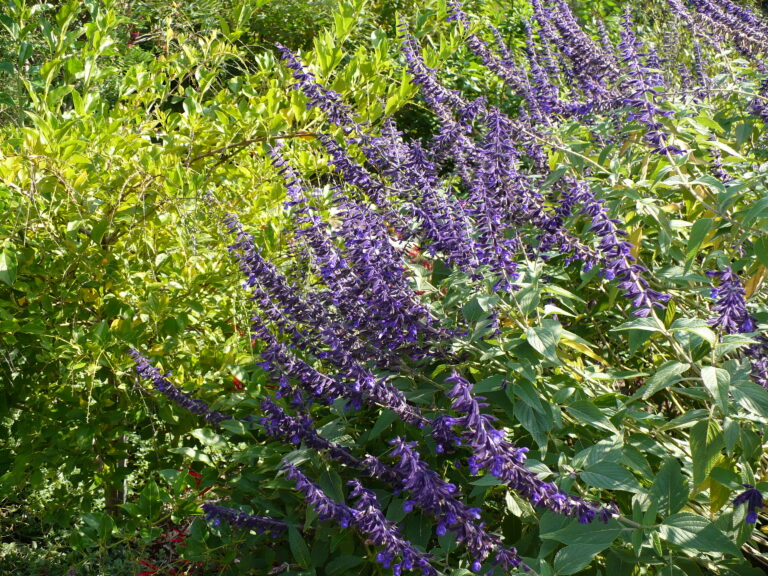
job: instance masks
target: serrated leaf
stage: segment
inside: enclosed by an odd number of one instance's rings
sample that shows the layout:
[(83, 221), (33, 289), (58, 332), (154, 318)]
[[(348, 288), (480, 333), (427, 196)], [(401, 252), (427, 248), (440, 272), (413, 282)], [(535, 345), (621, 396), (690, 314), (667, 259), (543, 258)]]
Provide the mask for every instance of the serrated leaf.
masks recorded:
[(181, 454), (189, 458), (194, 461), (199, 461), (209, 466), (214, 467), (215, 466), (209, 456), (203, 452), (194, 448), (182, 446), (183, 447), (172, 448), (167, 451), (172, 453)]
[(611, 520), (606, 524), (599, 522), (595, 522), (587, 524), (582, 524), (575, 521), (570, 522), (566, 527), (550, 532), (540, 534), (541, 539), (548, 539), (557, 541), (567, 545), (588, 545), (603, 546), (603, 549), (611, 545), (625, 530), (615, 520)]
[(718, 460), (724, 447), (723, 435), (719, 425), (716, 421), (708, 419), (695, 424), (691, 431), (690, 441), (691, 455), (693, 463), (693, 492), (697, 493), (703, 489), (703, 484)]
[(587, 400), (579, 400), (568, 406), (566, 409), (572, 416), (581, 422), (618, 434), (618, 430), (603, 412), (591, 402)]
[(685, 269), (688, 270), (691, 264), (697, 255), (706, 237), (712, 229), (712, 218), (703, 218), (695, 222), (692, 227), (689, 236), (686, 252)]
[(194, 429), (190, 434), (197, 439), (204, 445), (219, 450), (226, 448), (227, 444), (226, 440), (220, 435), (208, 428)]
[(248, 430), (245, 426), (240, 420), (232, 419), (227, 419), (229, 420), (224, 420), (218, 425), (222, 428), (234, 434), (244, 435), (248, 433)]
[(615, 328), (610, 329), (614, 332), (632, 330), (636, 330), (654, 332), (658, 332), (661, 330), (656, 321), (650, 318), (638, 318), (622, 324)]
[(738, 547), (732, 542), (718, 529), (703, 517), (689, 513), (677, 513), (665, 519), (659, 529), (659, 535), (663, 540), (684, 548), (697, 550), (705, 552), (717, 552), (735, 555), (740, 555)]
[(584, 544), (566, 546), (558, 551), (554, 560), (554, 568), (556, 574), (566, 576), (577, 573), (587, 566), (594, 560), (595, 556), (607, 548), (607, 546)]
[(701, 378), (705, 386), (716, 403), (720, 408), (723, 415), (727, 415), (729, 411), (729, 401), (730, 375), (727, 370), (710, 366), (704, 366), (701, 371)]
[(8, 245), (0, 251), (0, 281), (10, 286), (14, 284), (17, 276), (17, 272), (18, 264), (16, 254)]
[(688, 501), (689, 488), (688, 483), (683, 476), (679, 462), (673, 458), (668, 458), (657, 474), (653, 484), (649, 492), (649, 497), (651, 501), (656, 503), (659, 513), (664, 516), (678, 512)]
[(553, 319), (543, 319), (542, 326), (536, 327), (529, 327), (526, 332), (526, 337), (529, 344), (538, 352), (543, 356), (552, 362), (559, 363), (559, 359), (556, 353), (556, 347), (560, 340), (562, 329), (560, 323)]
[(580, 474), (580, 478), (586, 483), (594, 487), (612, 490), (622, 490), (632, 492), (637, 492), (642, 491), (639, 483), (632, 473), (622, 466), (614, 462), (600, 462), (588, 468)]
[(669, 329), (671, 332), (682, 331), (696, 334), (709, 343), (714, 346), (717, 341), (717, 336), (710, 326), (705, 320), (686, 318), (677, 318), (672, 324)]
[(289, 527), (288, 539), (291, 552), (296, 563), (303, 568), (307, 569), (311, 567), (311, 558), (310, 551), (304, 539), (297, 529)]
[(675, 384), (681, 380), (681, 375), (689, 369), (689, 365), (687, 364), (675, 361), (666, 361), (659, 369), (647, 382), (643, 389), (642, 399), (646, 400), (656, 393)]

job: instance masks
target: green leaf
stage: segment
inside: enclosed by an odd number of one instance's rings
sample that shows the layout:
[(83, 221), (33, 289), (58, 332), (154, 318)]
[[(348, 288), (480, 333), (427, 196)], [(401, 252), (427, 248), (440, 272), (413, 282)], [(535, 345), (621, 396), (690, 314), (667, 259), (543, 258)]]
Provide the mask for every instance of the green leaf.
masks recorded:
[(528, 343), (538, 352), (552, 362), (560, 363), (556, 353), (556, 348), (561, 336), (562, 331), (562, 327), (559, 322), (551, 318), (542, 320), (542, 326), (538, 327), (528, 327), (526, 334)]
[(603, 412), (591, 402), (587, 400), (580, 400), (569, 405), (566, 409), (573, 417), (582, 422), (607, 431), (618, 434), (618, 430)]
[(673, 458), (668, 458), (657, 474), (653, 484), (649, 492), (649, 499), (657, 505), (659, 513), (664, 516), (678, 512), (688, 501), (689, 487), (682, 473), (679, 462)]
[(139, 509), (144, 517), (152, 522), (160, 513), (162, 508), (162, 503), (160, 497), (160, 488), (154, 480), (150, 480), (141, 492), (138, 505)]
[(632, 330), (637, 330), (653, 332), (657, 332), (662, 331), (656, 321), (651, 318), (638, 318), (622, 324), (615, 328), (610, 329), (614, 332)]
[(684, 548), (707, 552), (717, 552), (734, 555), (740, 555), (739, 548), (718, 529), (703, 517), (690, 513), (677, 513), (665, 519), (659, 529), (659, 535), (663, 540)]
[(343, 576), (352, 573), (351, 570), (362, 563), (363, 559), (357, 556), (341, 556), (329, 562), (324, 569), (327, 576)]
[(579, 544), (566, 546), (557, 552), (554, 561), (554, 568), (556, 574), (565, 576), (577, 573), (587, 566), (594, 560), (595, 556), (607, 548), (607, 546), (588, 544)]
[(369, 436), (369, 440), (373, 440), (386, 430), (398, 419), (396, 414), (389, 410), (384, 410), (381, 414), (372, 428)]
[(17, 275), (17, 269), (18, 265), (16, 253), (12, 249), (10, 246), (5, 246), (0, 254), (0, 281), (10, 286), (15, 282)]
[(240, 420), (231, 419), (220, 422), (219, 426), (224, 429), (234, 434), (242, 435), (246, 435), (248, 431), (244, 424)]
[(672, 360), (664, 363), (659, 369), (647, 382), (643, 389), (642, 399), (646, 400), (659, 391), (675, 384), (681, 380), (681, 375), (689, 369), (690, 365)]
[(749, 372), (749, 365), (745, 362), (740, 364), (734, 361), (730, 361), (726, 366), (730, 374), (731, 392), (735, 401), (745, 410), (762, 418), (768, 418), (768, 392), (763, 388), (751, 380)]
[(205, 446), (220, 450), (227, 447), (227, 443), (224, 438), (209, 428), (194, 429), (190, 434), (201, 442)]
[(693, 462), (693, 492), (697, 493), (704, 488), (704, 484), (715, 465), (724, 447), (723, 435), (719, 424), (714, 420), (708, 419), (695, 424), (691, 431), (690, 442), (691, 454)]
[(505, 374), (494, 374), (473, 385), (472, 388), (473, 392), (479, 394), (500, 390), (507, 380)]
[(717, 336), (710, 326), (705, 320), (686, 318), (677, 318), (672, 324), (669, 329), (672, 332), (681, 331), (693, 333), (705, 340), (713, 346), (714, 346), (717, 341)]
[(706, 236), (712, 229), (712, 218), (703, 218), (695, 222), (691, 229), (688, 241), (686, 253), (685, 270), (688, 271), (692, 262), (698, 254), (698, 252)]
[(611, 520), (606, 524), (599, 522), (595, 522), (588, 524), (584, 524), (574, 521), (570, 522), (566, 527), (550, 532), (540, 534), (540, 538), (555, 540), (567, 545), (588, 545), (603, 546), (603, 549), (611, 545), (625, 530), (615, 520)]
[(612, 490), (622, 490), (630, 492), (637, 492), (642, 491), (639, 483), (632, 473), (620, 465), (614, 462), (599, 462), (583, 471), (580, 475), (581, 479), (586, 483), (594, 487)]
[(310, 551), (304, 539), (297, 529), (289, 526), (288, 541), (289, 539), (289, 546), (294, 559), (302, 568), (309, 569), (311, 566), (311, 558)]
[(702, 380), (705, 386), (716, 403), (720, 408), (723, 415), (729, 414), (729, 401), (730, 375), (727, 370), (710, 366), (702, 367), (701, 376)]
[(183, 447), (172, 448), (167, 450), (172, 453), (181, 454), (189, 458), (194, 461), (198, 461), (207, 464), (208, 466), (215, 467), (215, 466), (209, 456), (205, 453), (201, 451), (194, 448), (182, 446)]

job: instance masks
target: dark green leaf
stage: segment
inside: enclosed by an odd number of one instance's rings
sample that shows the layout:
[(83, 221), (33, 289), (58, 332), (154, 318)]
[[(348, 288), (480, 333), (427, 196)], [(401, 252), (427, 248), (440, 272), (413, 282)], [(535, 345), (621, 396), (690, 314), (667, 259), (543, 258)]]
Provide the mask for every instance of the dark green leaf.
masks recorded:
[(719, 530), (705, 518), (691, 513), (677, 513), (665, 519), (659, 529), (659, 534), (662, 539), (681, 547), (706, 552), (717, 552), (735, 555), (739, 555), (739, 548), (732, 542)]
[(687, 482), (683, 476), (679, 462), (673, 458), (668, 458), (657, 474), (653, 484), (649, 492), (649, 498), (657, 505), (659, 513), (664, 516), (678, 512), (688, 501), (689, 488)]

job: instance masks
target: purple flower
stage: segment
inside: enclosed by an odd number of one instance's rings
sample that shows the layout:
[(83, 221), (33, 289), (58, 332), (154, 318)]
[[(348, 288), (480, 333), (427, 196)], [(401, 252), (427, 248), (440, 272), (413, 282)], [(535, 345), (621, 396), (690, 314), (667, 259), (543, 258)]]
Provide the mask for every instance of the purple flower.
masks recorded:
[(317, 107), (324, 112), (332, 123), (342, 126), (350, 126), (355, 124), (351, 109), (343, 100), (341, 95), (319, 84), (313, 74), (306, 70), (304, 66), (290, 49), (278, 43), (276, 46), (287, 67), (293, 72), (293, 76), (296, 81), (296, 86), (308, 97), (308, 108)]
[(288, 479), (295, 482), (295, 486), (298, 491), (303, 493), (307, 502), (318, 514), (319, 520), (333, 520), (343, 527), (350, 527), (354, 521), (354, 514), (352, 510), (345, 505), (339, 503), (328, 497), (318, 485), (311, 481), (296, 467), (284, 462), (283, 469), (286, 473)]
[(203, 511), (208, 522), (215, 526), (219, 526), (222, 521), (228, 524), (242, 528), (254, 530), (260, 533), (267, 532), (274, 536), (278, 536), (285, 531), (286, 527), (285, 523), (268, 517), (252, 515), (240, 510), (228, 508), (207, 502), (202, 505)]
[(420, 570), (423, 575), (432, 576), (437, 576), (438, 572), (431, 566), (429, 556), (419, 551), (409, 542), (401, 536), (395, 524), (386, 520), (376, 496), (372, 491), (367, 489), (357, 480), (353, 480), (348, 483), (352, 488), (350, 497), (356, 500), (354, 505), (355, 513), (354, 527), (371, 540), (374, 545), (383, 548), (376, 556), (378, 562), (385, 568), (392, 568), (394, 576), (399, 576), (403, 570)]
[(671, 112), (661, 109), (656, 103), (656, 97), (658, 93), (656, 87), (664, 84), (663, 79), (653, 70), (641, 64), (641, 56), (648, 56), (642, 52), (643, 46), (636, 36), (632, 28), (631, 9), (627, 4), (621, 35), (622, 40), (619, 46), (623, 62), (628, 70), (628, 75), (622, 86), (624, 94), (624, 104), (633, 110), (629, 115), (629, 119), (638, 121), (646, 126), (645, 140), (653, 146), (653, 150), (661, 154), (672, 153), (683, 153), (679, 148), (667, 144), (670, 136), (663, 131), (663, 126), (656, 117), (670, 116)]
[(169, 382), (170, 372), (164, 375), (134, 348), (130, 348), (129, 354), (136, 363), (136, 371), (140, 377), (151, 381), (156, 389), (177, 405), (203, 418), (215, 426), (225, 420), (232, 419), (229, 415), (210, 409), (208, 404), (200, 400), (195, 399), (189, 394)]
[[(597, 200), (587, 184), (582, 181), (567, 180), (572, 189), (564, 195), (563, 202), (572, 207), (578, 207), (580, 212), (592, 218), (591, 230), (600, 238), (599, 247), (601, 258), (601, 274), (607, 279), (616, 281), (625, 298), (631, 299), (635, 310), (634, 315), (641, 317), (648, 316), (654, 307), (664, 309), (666, 302), (670, 300), (670, 296), (648, 288), (648, 283), (643, 276), (647, 269), (636, 263), (631, 253), (632, 244), (622, 239), (627, 233), (618, 228), (619, 221), (609, 217), (601, 201)], [(565, 212), (571, 212), (569, 207)]]
[(746, 490), (739, 494), (733, 501), (733, 505), (736, 506), (747, 503), (747, 510), (746, 523), (755, 524), (758, 517), (758, 511), (764, 507), (764, 500), (762, 494), (750, 484), (744, 484)]
[(507, 441), (504, 433), (493, 426), (494, 418), (481, 412), (481, 408), (485, 406), (483, 397), (474, 397), (471, 392), (471, 384), (455, 370), (446, 381), (455, 385), (447, 395), (453, 399), (452, 409), (461, 415), (456, 425), (462, 432), (464, 443), (471, 450), (472, 455), (468, 460), (468, 465), (472, 474), (476, 474), (481, 469), (486, 470), (538, 507), (545, 507), (553, 512), (577, 518), (582, 523), (588, 523), (597, 518), (605, 522), (617, 514), (615, 506), (602, 507), (561, 491), (555, 484), (542, 481), (524, 465), (528, 448), (517, 448)]
[(525, 566), (514, 548), (505, 548), (500, 537), (485, 531), (483, 522), (479, 522), (481, 514), (479, 509), (467, 506), (459, 499), (460, 495), (456, 486), (444, 480), (424, 463), (415, 449), (417, 442), (406, 442), (399, 437), (390, 442), (394, 447), (391, 456), (399, 460), (392, 468), (401, 478), (402, 486), (410, 492), (412, 498), (404, 503), (404, 509), (408, 512), (416, 505), (434, 516), (438, 522), (435, 530), (438, 536), (443, 536), (449, 531), (454, 532), (458, 543), (466, 546), (477, 563), (493, 554), (498, 565), (503, 565), (505, 569)]
[(321, 488), (307, 477), (297, 468), (285, 462), (283, 468), (287, 473), (287, 477), (295, 482), (296, 489), (304, 494), (308, 504), (316, 511), (321, 520), (333, 520), (343, 527), (352, 527), (368, 538), (376, 546), (381, 548), (377, 555), (377, 561), (387, 568), (393, 568), (394, 573), (398, 575), (404, 570), (420, 570), (424, 576), (437, 576), (438, 572), (430, 565), (429, 556), (419, 551), (409, 542), (402, 538), (396, 526), (387, 520), (381, 510), (378, 500), (373, 492), (365, 488), (356, 480), (350, 482), (352, 489), (350, 496), (356, 500), (353, 508), (337, 502), (326, 495)]
[(711, 297), (716, 300), (713, 310), (717, 313), (717, 317), (709, 321), (714, 326), (720, 328), (729, 334), (751, 332), (757, 328), (754, 318), (747, 311), (745, 297), (746, 293), (739, 278), (727, 265), (723, 271), (708, 271), (707, 275), (718, 280), (718, 285), (711, 292)]
[(605, 84), (606, 80), (615, 79), (617, 75), (617, 70), (613, 65), (610, 57), (582, 30), (565, 0), (558, 0), (546, 10), (540, 7), (539, 0), (533, 0), (534, 13), (543, 30), (548, 26), (555, 28), (559, 34), (556, 38), (552, 33), (544, 34), (558, 47), (571, 63), (571, 71), (580, 87), (586, 94), (599, 101), (607, 99), (611, 96)]

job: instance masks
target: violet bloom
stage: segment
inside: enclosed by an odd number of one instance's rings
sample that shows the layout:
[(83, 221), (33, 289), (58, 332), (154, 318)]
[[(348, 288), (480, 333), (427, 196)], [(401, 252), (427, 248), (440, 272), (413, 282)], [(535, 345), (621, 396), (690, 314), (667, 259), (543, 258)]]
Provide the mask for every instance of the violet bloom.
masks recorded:
[(417, 550), (413, 545), (402, 537), (396, 525), (386, 519), (376, 496), (372, 491), (364, 488), (358, 480), (353, 480), (348, 483), (352, 488), (350, 497), (356, 500), (354, 506), (355, 512), (354, 526), (363, 534), (369, 538), (374, 545), (383, 548), (376, 556), (377, 561), (385, 568), (392, 568), (394, 576), (400, 576), (404, 570), (418, 570), (425, 576), (438, 576), (438, 572), (429, 564), (430, 557), (426, 554)]
[(636, 262), (631, 253), (633, 245), (623, 239), (627, 233), (617, 227), (618, 221), (609, 217), (601, 201), (596, 199), (588, 184), (582, 181), (570, 181), (572, 188), (565, 196), (563, 201), (579, 207), (580, 212), (592, 218), (591, 230), (600, 238), (599, 249), (601, 256), (601, 274), (608, 280), (615, 280), (623, 292), (622, 296), (632, 300), (635, 316), (644, 317), (649, 316), (653, 308), (665, 309), (665, 302), (670, 300), (670, 296), (648, 288), (648, 281), (642, 276), (647, 270)]
[(276, 46), (285, 64), (292, 71), (297, 87), (308, 97), (308, 108), (317, 107), (325, 113), (330, 121), (335, 124), (348, 127), (355, 124), (350, 107), (344, 101), (340, 94), (325, 87), (317, 82), (315, 76), (310, 72), (306, 70), (304, 66), (290, 49), (278, 43)]
[(694, 25), (694, 21), (692, 16), (690, 12), (686, 7), (683, 0), (666, 0), (673, 13), (679, 18), (691, 29)]
[(320, 134), (319, 140), (331, 156), (331, 163), (336, 171), (342, 174), (346, 182), (356, 187), (365, 193), (368, 199), (381, 208), (388, 206), (386, 186), (379, 180), (374, 178), (347, 154), (346, 150), (339, 145), (334, 138), (326, 134)]
[(384, 217), (362, 203), (353, 201), (338, 195), (337, 204), (342, 222), (337, 234), (344, 244), (345, 257), (357, 274), (359, 291), (358, 304), (369, 320), (365, 327), (370, 333), (366, 336), (384, 350), (395, 350), (403, 346), (418, 352), (423, 346), (419, 341), (426, 342), (434, 332), (428, 309), (421, 303), (408, 278), (401, 254), (393, 245)]
[[(564, 0), (557, 0), (546, 13), (540, 10), (535, 13), (538, 21), (547, 20), (558, 30), (559, 37), (552, 39), (556, 46), (568, 57), (572, 65), (572, 71), (581, 89), (587, 94), (598, 100), (605, 100), (611, 96), (605, 85), (606, 79), (614, 79), (617, 75), (617, 71), (612, 64), (611, 59), (580, 27), (568, 5)], [(535, 10), (538, 0), (532, 2)]]
[(504, 432), (495, 428), (493, 424), (495, 418), (480, 411), (485, 405), (482, 397), (474, 397), (471, 392), (472, 385), (455, 370), (446, 381), (455, 385), (447, 396), (453, 399), (452, 409), (461, 415), (456, 422), (456, 427), (460, 428), (463, 442), (472, 452), (472, 456), (468, 458), (467, 464), (471, 474), (477, 474), (482, 468), (499, 479), (528, 500), (535, 506), (544, 507), (556, 513), (576, 518), (581, 523), (591, 523), (595, 518), (606, 522), (619, 513), (614, 505), (603, 507), (562, 491), (553, 483), (544, 482), (524, 466), (528, 448), (517, 448), (506, 440)]
[(737, 50), (746, 57), (759, 62), (761, 58), (761, 54), (768, 50), (768, 25), (747, 8), (738, 6), (730, 2), (707, 0), (689, 0), (697, 12), (697, 18), (699, 25), (703, 24), (710, 33), (714, 32), (730, 39)]
[[(716, 301), (713, 309), (719, 316), (710, 320), (711, 324), (729, 334), (753, 332), (757, 330), (756, 320), (747, 311), (745, 297), (746, 293), (739, 278), (727, 265), (724, 270), (716, 271), (708, 271), (707, 275), (718, 280), (718, 285), (712, 289), (711, 295)], [(756, 343), (749, 346), (746, 351), (746, 357), (750, 360), (751, 368), (751, 377), (760, 386), (768, 391), (768, 338), (763, 334), (758, 334)]]
[(168, 379), (171, 375), (170, 371), (165, 376), (134, 348), (130, 348), (129, 354), (136, 363), (136, 371), (141, 378), (151, 381), (156, 389), (177, 405), (203, 418), (212, 424), (217, 425), (225, 420), (232, 419), (229, 415), (210, 409), (208, 404), (193, 397), (171, 383)]
[[(482, 60), (483, 64), (498, 76), (514, 91), (522, 96), (530, 108), (531, 113), (536, 120), (545, 121), (544, 117), (539, 110), (539, 106), (525, 71), (516, 64), (512, 58), (498, 31), (494, 29), (494, 33), (501, 55), (495, 54), (486, 42), (473, 33), (467, 34), (466, 45)], [(448, 20), (455, 20), (461, 22), (465, 29), (469, 29), (469, 20), (467, 14), (462, 11), (460, 3), (452, 0), (449, 4), (449, 15)]]
[(352, 526), (354, 521), (354, 514), (353, 510), (346, 506), (335, 501), (327, 496), (319, 486), (310, 480), (297, 468), (286, 461), (283, 465), (283, 470), (286, 471), (288, 479), (294, 481), (297, 490), (303, 493), (307, 502), (318, 514), (319, 520), (332, 520), (336, 522), (341, 526), (345, 528)]
[(429, 564), (429, 556), (415, 549), (411, 543), (402, 538), (397, 527), (386, 519), (373, 492), (364, 488), (358, 481), (352, 481), (351, 497), (357, 500), (354, 508), (339, 503), (327, 496), (319, 486), (313, 482), (297, 468), (285, 462), (283, 468), (287, 473), (287, 478), (294, 481), (297, 490), (303, 493), (308, 503), (318, 514), (320, 520), (333, 520), (343, 527), (352, 527), (359, 531), (376, 546), (382, 548), (377, 555), (377, 561), (387, 568), (392, 568), (395, 575), (399, 576), (403, 570), (418, 570), (425, 576), (438, 576), (438, 572)]
[(745, 297), (746, 293), (739, 278), (728, 265), (722, 271), (707, 271), (707, 275), (718, 280), (718, 286), (712, 289), (710, 296), (716, 300), (713, 310), (719, 315), (710, 321), (712, 325), (723, 330), (728, 334), (750, 332), (754, 331), (756, 327), (754, 318), (747, 311)]
[[(505, 548), (500, 537), (485, 531), (483, 522), (479, 522), (481, 514), (479, 509), (469, 507), (459, 499), (459, 493), (455, 485), (444, 480), (421, 460), (419, 454), (415, 449), (417, 442), (406, 442), (399, 437), (390, 442), (395, 447), (391, 455), (399, 461), (392, 468), (402, 479), (402, 486), (411, 493), (410, 499), (403, 503), (404, 511), (409, 512), (416, 506), (433, 515), (438, 521), (436, 533), (439, 537), (450, 531), (456, 534), (457, 543), (466, 546), (474, 559), (473, 566), (478, 566), (493, 553), (495, 566), (501, 566), (505, 571), (521, 567), (528, 570), (514, 548)], [(475, 571), (480, 569), (473, 567)]]
[(631, 9), (627, 6), (621, 34), (622, 39), (619, 46), (623, 62), (626, 66), (628, 71), (627, 78), (621, 86), (624, 93), (624, 104), (632, 109), (628, 117), (645, 125), (646, 131), (644, 138), (653, 146), (653, 150), (661, 154), (672, 153), (683, 153), (679, 148), (666, 144), (670, 137), (663, 129), (663, 125), (658, 121), (656, 117), (669, 117), (673, 112), (661, 109), (656, 103), (657, 92), (656, 87), (664, 79), (659, 79), (656, 72), (641, 64), (641, 57), (648, 56), (642, 52), (643, 45), (637, 38), (632, 28)]
[(758, 92), (759, 98), (754, 98), (750, 104), (750, 110), (752, 114), (759, 118), (764, 122), (768, 124), (768, 100), (765, 99), (768, 98), (768, 76), (761, 81), (759, 93)]
[(736, 506), (743, 504), (747, 504), (747, 515), (745, 521), (750, 524), (755, 524), (758, 518), (758, 511), (762, 509), (764, 505), (764, 500), (762, 494), (750, 484), (744, 484), (745, 490), (733, 500), (733, 505)]
[(286, 526), (284, 522), (268, 517), (252, 515), (240, 510), (228, 508), (207, 502), (202, 505), (202, 509), (208, 522), (214, 526), (218, 526), (223, 522), (241, 528), (254, 530), (260, 533), (268, 532), (274, 537), (278, 536), (286, 530)]
[(537, 116), (546, 121), (553, 114), (561, 113), (562, 108), (558, 93), (557, 87), (553, 84), (544, 68), (542, 68), (539, 62), (535, 46), (532, 29), (530, 25), (526, 23), (526, 46), (525, 53), (528, 59), (531, 74), (533, 81), (532, 87), (535, 100), (535, 105), (531, 107), (531, 112), (535, 120)]

